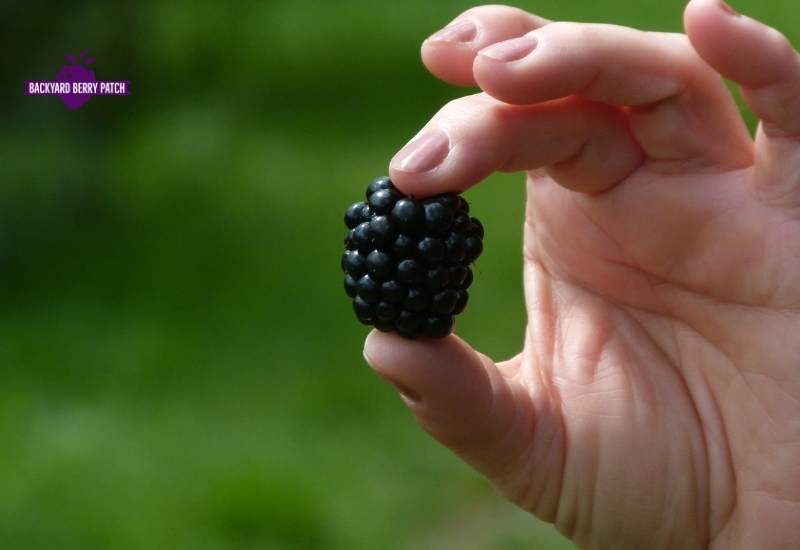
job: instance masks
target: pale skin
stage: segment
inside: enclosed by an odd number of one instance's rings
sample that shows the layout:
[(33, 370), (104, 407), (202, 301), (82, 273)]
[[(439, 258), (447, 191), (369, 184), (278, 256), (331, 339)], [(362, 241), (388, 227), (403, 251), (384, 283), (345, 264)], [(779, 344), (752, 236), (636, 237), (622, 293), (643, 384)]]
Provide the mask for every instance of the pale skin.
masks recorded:
[[(464, 190), (496, 171), (526, 171), (528, 192), (523, 258), (528, 323), (522, 353), (497, 364), (454, 335), (441, 340), (406, 341), (394, 334), (370, 333), (364, 355), (378, 373), (395, 385), (423, 428), (483, 474), (512, 502), (551, 523), (583, 549), (800, 549), (800, 56), (780, 33), (713, 0), (691, 0), (684, 15), (685, 34), (650, 33), (617, 26), (550, 22), (509, 6), (482, 6), (460, 14), (446, 32), (431, 36), (422, 46), (423, 61), (433, 74), (452, 84), (479, 86), (483, 91), (446, 104), (389, 166), (397, 187), (419, 196)], [(755, 139), (750, 136), (720, 75), (740, 85), (747, 105), (761, 122)]]

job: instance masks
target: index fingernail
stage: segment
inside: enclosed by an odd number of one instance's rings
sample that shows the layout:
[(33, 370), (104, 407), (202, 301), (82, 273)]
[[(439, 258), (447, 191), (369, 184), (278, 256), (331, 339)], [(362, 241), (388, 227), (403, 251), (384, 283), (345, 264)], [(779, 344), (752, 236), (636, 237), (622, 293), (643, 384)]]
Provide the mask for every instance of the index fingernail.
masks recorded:
[(537, 39), (533, 36), (523, 36), (494, 44), (483, 49), (478, 52), (480, 55), (504, 62), (509, 62), (519, 60), (531, 53), (536, 47), (538, 43)]
[(459, 20), (454, 22), (430, 36), (427, 40), (434, 41), (452, 42), (461, 43), (466, 43), (472, 41), (475, 37), (477, 33), (476, 25), (469, 19)]
[(366, 347), (363, 355), (368, 365), (385, 381), (392, 385), (397, 391), (402, 399), (409, 405), (413, 405), (417, 403), (421, 400), (420, 394), (403, 384), (395, 380), (382, 372), (375, 366), (374, 362), (366, 352)]
[(405, 172), (420, 173), (429, 171), (440, 165), (449, 154), (450, 144), (447, 134), (439, 128), (431, 128), (422, 132), (399, 151), (389, 163), (392, 168)]
[(734, 16), (739, 17), (742, 15), (738, 12), (727, 3), (723, 0), (719, 0), (719, 5), (721, 9), (729, 14)]

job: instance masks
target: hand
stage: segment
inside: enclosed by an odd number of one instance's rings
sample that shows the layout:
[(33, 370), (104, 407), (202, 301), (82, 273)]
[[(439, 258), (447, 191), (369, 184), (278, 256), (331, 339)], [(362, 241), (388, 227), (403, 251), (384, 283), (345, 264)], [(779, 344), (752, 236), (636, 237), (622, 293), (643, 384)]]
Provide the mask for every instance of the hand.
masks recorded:
[[(800, 549), (800, 57), (780, 33), (713, 0), (692, 0), (685, 11), (686, 35), (643, 32), (611, 25), (548, 22), (514, 8), (493, 5), (471, 9), (422, 45), (423, 61), (434, 74), (451, 83), (479, 86), (484, 92), (449, 102), (391, 162), (391, 175), (398, 188), (418, 196), (465, 189), (496, 171), (527, 171), (524, 274), (528, 320), (524, 350), (513, 359), (496, 364), (457, 337), (413, 342), (375, 331), (366, 339), (365, 356), (376, 371), (397, 386), (422, 427), (486, 476), (509, 500), (555, 525), (582, 548), (625, 549)], [(762, 123), (753, 141), (719, 75), (740, 84), (747, 103)]]

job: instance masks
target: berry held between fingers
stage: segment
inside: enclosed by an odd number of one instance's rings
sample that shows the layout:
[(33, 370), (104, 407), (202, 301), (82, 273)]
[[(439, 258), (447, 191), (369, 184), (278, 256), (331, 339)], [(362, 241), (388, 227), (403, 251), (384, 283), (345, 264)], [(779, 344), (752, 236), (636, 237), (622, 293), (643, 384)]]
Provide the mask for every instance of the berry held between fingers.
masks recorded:
[(384, 331), (395, 331), (404, 337), (413, 339), (419, 337), (442, 338), (452, 331), (455, 316), (464, 310), (469, 298), (467, 290), (473, 279), (469, 265), (482, 254), (484, 229), (481, 223), (469, 215), (469, 205), (461, 196), (450, 193), (419, 200), (403, 195), (385, 175), (371, 181), (366, 190), (366, 202), (354, 203), (347, 208), (344, 218), (348, 231), (344, 241), (346, 249), (342, 258), (345, 291), (352, 300), (355, 313), (360, 321)]

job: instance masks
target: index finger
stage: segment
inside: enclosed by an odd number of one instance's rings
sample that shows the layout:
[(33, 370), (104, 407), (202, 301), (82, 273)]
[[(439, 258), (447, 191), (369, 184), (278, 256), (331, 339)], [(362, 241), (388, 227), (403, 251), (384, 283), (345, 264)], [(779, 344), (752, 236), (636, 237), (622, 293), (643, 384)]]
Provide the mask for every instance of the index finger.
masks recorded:
[(446, 82), (461, 86), (476, 86), (472, 69), (474, 60), (479, 50), (494, 43), (521, 36), (530, 31), (548, 24), (549, 21), (520, 9), (502, 5), (487, 5), (469, 9), (458, 16), (449, 24), (433, 34), (422, 43), (421, 52), (423, 63), (434, 76)]

